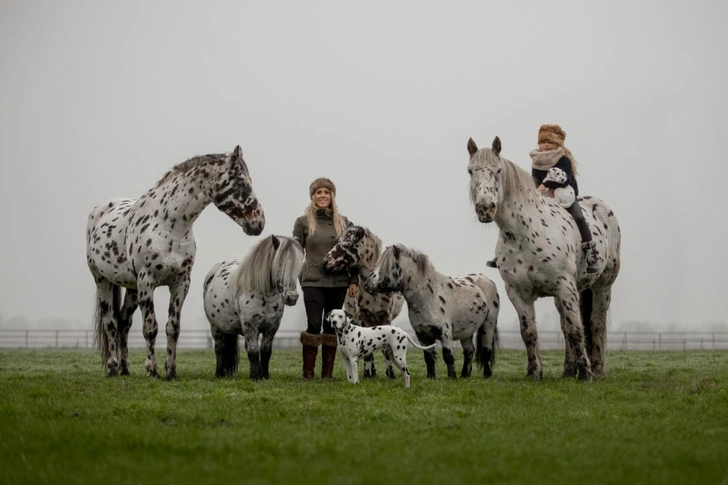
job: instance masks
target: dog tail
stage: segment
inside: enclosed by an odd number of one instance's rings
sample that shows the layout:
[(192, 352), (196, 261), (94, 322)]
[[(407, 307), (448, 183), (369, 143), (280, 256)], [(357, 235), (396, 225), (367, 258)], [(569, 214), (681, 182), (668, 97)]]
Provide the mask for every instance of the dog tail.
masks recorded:
[(417, 342), (406, 332), (404, 332), (407, 337), (407, 338), (413, 346), (421, 350), (429, 350), (435, 347), (436, 344), (434, 343), (428, 346), (422, 346)]

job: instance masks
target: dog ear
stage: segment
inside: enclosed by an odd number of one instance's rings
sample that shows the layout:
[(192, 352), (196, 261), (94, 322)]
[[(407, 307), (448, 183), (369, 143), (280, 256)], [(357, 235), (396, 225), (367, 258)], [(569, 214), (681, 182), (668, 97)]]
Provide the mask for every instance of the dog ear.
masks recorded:
[(324, 315), (324, 319), (326, 322), (330, 322), (330, 318), (331, 312), (329, 312)]

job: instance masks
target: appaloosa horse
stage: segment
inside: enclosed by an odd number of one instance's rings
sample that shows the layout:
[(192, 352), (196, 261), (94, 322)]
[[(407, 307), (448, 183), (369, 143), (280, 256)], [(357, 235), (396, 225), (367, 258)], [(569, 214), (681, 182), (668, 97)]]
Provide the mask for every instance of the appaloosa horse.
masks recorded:
[(470, 198), (481, 223), (495, 222), (500, 231), (496, 251), (499, 272), (505, 283), (507, 293), (518, 314), (521, 333), (528, 354), (527, 375), (537, 380), (543, 378), (535, 318), (534, 303), (537, 298), (550, 296), (554, 297), (566, 343), (563, 377), (574, 377), (577, 373), (580, 379), (591, 379), (593, 373), (603, 375), (606, 343), (606, 322), (612, 287), (620, 268), (620, 231), (617, 219), (603, 201), (587, 196), (578, 198), (596, 245), (599, 272), (591, 274), (586, 272), (586, 258), (581, 248), (581, 237), (572, 216), (553, 199), (539, 193), (530, 174), (500, 156), (501, 142), (496, 136), (491, 148), (479, 149), (472, 138), (468, 141), (470, 185)]
[(253, 380), (268, 379), (273, 340), (280, 326), (285, 305), (294, 306), (298, 299), (297, 282), (303, 266), (304, 254), (300, 245), (292, 238), (271, 235), (259, 242), (242, 263), (238, 260), (223, 261), (213, 266), (206, 276), (203, 287), (204, 308), (215, 344), (216, 364), (216, 377), (226, 377), (234, 375), (238, 367), (239, 355), (238, 335), (244, 336), (250, 368), (249, 378)]
[[(143, 332), (147, 345), (146, 369), (148, 376), (159, 377), (155, 353), (155, 341), (158, 330), (153, 301), (153, 291), (160, 286), (168, 286), (170, 291), (168, 318), (166, 326), (167, 346), (165, 365), (167, 379), (177, 379), (176, 351), (180, 328), (181, 309), (190, 285), (190, 275), (196, 252), (192, 225), (206, 206), (212, 203), (239, 225), (247, 235), (260, 235), (265, 225), (264, 212), (255, 195), (241, 148), (237, 146), (232, 153), (197, 156), (175, 166), (167, 172), (155, 186), (138, 199), (111, 199), (95, 207), (89, 215), (86, 234), (87, 244), (87, 263), (97, 285), (95, 342), (104, 359), (107, 376), (125, 375), (129, 373), (128, 348), (128, 334), (135, 309), (140, 306), (143, 319)], [(121, 307), (121, 288), (127, 288)]]
[[(364, 282), (379, 261), (381, 254), (381, 239), (364, 226), (350, 225), (342, 234), (337, 243), (324, 258), (323, 267), (324, 271), (337, 272), (357, 268), (359, 276), (359, 290), (356, 297), (347, 296), (344, 303), (344, 310), (348, 312), (354, 325), (366, 327), (371, 327), (390, 324), (400, 313), (405, 300), (400, 292), (371, 294), (364, 287)], [(372, 378), (376, 376), (373, 353), (365, 357), (363, 378)], [(387, 366), (386, 375), (391, 378), (396, 378), (391, 363), (387, 360)]]
[[(437, 340), (441, 341), (443, 358), (447, 366), (449, 378), (457, 378), (454, 365), (453, 340), (459, 340), (463, 349), (464, 359), (461, 377), (467, 377), (471, 374), (473, 354), (477, 357), (476, 361), (483, 370), (484, 377), (491, 377), (498, 343), (497, 320), (499, 309), (499, 296), (495, 284), (482, 274), (473, 274), (453, 278), (437, 272), (427, 256), (418, 251), (394, 244), (385, 250), (378, 264), (367, 279), (364, 286), (371, 293), (400, 291), (407, 302), (410, 322), (420, 342), (425, 346), (429, 346)], [(424, 351), (428, 378), (435, 378), (435, 349)], [(474, 334), (476, 338), (475, 347), (473, 341)]]

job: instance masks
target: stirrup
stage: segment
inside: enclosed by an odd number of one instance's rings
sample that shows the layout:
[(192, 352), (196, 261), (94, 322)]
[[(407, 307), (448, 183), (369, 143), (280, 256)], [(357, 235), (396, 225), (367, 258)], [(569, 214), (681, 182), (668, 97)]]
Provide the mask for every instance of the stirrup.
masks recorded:
[(496, 260), (498, 258), (493, 258), (493, 259), (486, 262), (486, 266), (492, 268), (498, 268)]

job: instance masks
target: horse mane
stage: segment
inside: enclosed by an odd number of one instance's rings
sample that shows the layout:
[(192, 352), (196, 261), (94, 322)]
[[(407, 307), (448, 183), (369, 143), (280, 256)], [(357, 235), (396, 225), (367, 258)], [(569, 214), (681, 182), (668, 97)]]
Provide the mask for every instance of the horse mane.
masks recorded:
[(365, 230), (365, 234), (364, 238), (371, 241), (373, 254), (374, 255), (373, 262), (376, 263), (379, 259), (382, 249), (382, 240), (367, 228), (368, 227), (358, 226)]
[[(271, 235), (260, 241), (251, 251), (245, 259), (233, 272), (230, 276), (233, 290), (237, 293), (244, 292), (254, 292), (268, 294), (278, 290), (279, 284), (289, 286), (294, 285), (300, 274), (303, 262), (303, 249), (294, 239), (282, 236)], [(278, 248), (274, 242), (274, 237), (278, 242)]]
[(509, 199), (516, 200), (520, 202), (526, 202), (530, 196), (534, 196), (538, 195), (532, 175), (514, 163), (506, 159), (501, 159), (503, 163), (502, 182), (504, 193), (504, 199)]
[(223, 153), (221, 154), (211, 154), (194, 156), (183, 162), (177, 164), (166, 172), (156, 185), (159, 186), (168, 181), (174, 176), (180, 174), (185, 173), (199, 166), (224, 161), (231, 153)]
[[(530, 174), (519, 166), (495, 153), (491, 148), (485, 148), (477, 151), (471, 159), (473, 165), (481, 167), (498, 167), (502, 168), (501, 183), (504, 199), (511, 199), (526, 203), (530, 196), (538, 195), (533, 178)], [(471, 202), (475, 203), (476, 194), (475, 187), (471, 186), (470, 195)]]
[(408, 248), (400, 244), (395, 244), (395, 245), (388, 247), (382, 255), (380, 262), (380, 266), (382, 274), (390, 274), (396, 258), (393, 253), (395, 248), (409, 257), (415, 262), (417, 268), (418, 276), (422, 277), (426, 275), (430, 270), (434, 271), (434, 268), (430, 261), (428, 256), (417, 250)]

